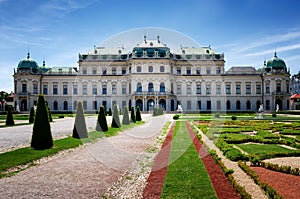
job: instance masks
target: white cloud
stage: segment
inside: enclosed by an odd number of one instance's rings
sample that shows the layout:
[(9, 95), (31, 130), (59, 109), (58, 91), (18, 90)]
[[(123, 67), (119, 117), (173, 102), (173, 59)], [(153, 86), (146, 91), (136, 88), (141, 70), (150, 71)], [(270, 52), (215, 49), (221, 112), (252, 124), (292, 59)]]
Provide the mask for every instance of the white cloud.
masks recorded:
[[(293, 50), (300, 49), (300, 44), (293, 44), (291, 45), (284, 46), (282, 47), (276, 48), (276, 52), (283, 52)], [(244, 56), (257, 56), (269, 54), (274, 53), (275, 49), (266, 49), (268, 50), (259, 51), (261, 52), (249, 53)]]

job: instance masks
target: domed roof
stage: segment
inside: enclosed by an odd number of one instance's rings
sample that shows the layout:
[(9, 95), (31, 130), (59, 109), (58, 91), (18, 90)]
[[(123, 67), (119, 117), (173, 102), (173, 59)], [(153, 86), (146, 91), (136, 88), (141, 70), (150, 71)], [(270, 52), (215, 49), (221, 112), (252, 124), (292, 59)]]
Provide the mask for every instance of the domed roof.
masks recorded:
[(30, 55), (29, 52), (27, 58), (20, 61), (18, 65), (18, 69), (23, 69), (28, 70), (26, 69), (31, 70), (29, 69), (37, 70), (39, 68), (37, 62), (30, 58)]
[(266, 66), (267, 68), (280, 69), (285, 69), (286, 67), (286, 66), (285, 62), (281, 59), (277, 57), (276, 53), (275, 51), (274, 57), (269, 60), (268, 61)]

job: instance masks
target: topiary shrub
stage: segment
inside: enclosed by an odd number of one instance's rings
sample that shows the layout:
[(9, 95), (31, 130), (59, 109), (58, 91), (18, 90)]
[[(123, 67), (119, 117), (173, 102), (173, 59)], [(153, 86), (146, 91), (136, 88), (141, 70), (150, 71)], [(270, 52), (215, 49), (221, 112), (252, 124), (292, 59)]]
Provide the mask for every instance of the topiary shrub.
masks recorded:
[(131, 122), (136, 123), (136, 115), (135, 117), (134, 107), (131, 107)]
[(128, 110), (126, 105), (124, 108), (123, 114), (122, 125), (129, 125), (130, 123), (129, 115)]
[(80, 100), (77, 105), (77, 110), (75, 120), (73, 131), (73, 133), (72, 137), (78, 139), (87, 138), (88, 136), (86, 125), (84, 114), (82, 103)]
[(33, 105), (30, 110), (29, 121), (30, 125), (31, 124), (34, 122), (35, 112)]
[(237, 117), (235, 116), (231, 116), (232, 121), (233, 120), (237, 120)]
[(8, 106), (8, 110), (6, 120), (6, 125), (9, 126), (13, 126), (14, 125), (14, 121), (13, 117), (12, 108), (11, 106)]
[(136, 121), (142, 121), (141, 115), (140, 108), (138, 105), (136, 108)]
[(121, 126), (120, 120), (119, 117), (117, 105), (115, 104), (113, 109), (113, 113), (112, 117), (113, 115), (111, 127), (116, 128), (120, 128)]
[(173, 120), (178, 120), (180, 116), (177, 114), (173, 116)]
[(272, 113), (272, 117), (274, 118), (277, 117), (276, 113)]
[(37, 107), (36, 114), (34, 121), (32, 137), (31, 142), (31, 147), (37, 150), (50, 149), (53, 145), (53, 139), (52, 137), (50, 124), (48, 116), (49, 116), (44, 95), (39, 95), (37, 103)]
[(51, 111), (49, 105), (48, 107), (49, 121), (52, 122), (53, 122)]
[(104, 106), (100, 106), (100, 110), (99, 110), (97, 122), (96, 127), (96, 131), (103, 132), (104, 132), (108, 131), (108, 127), (106, 117), (105, 110)]

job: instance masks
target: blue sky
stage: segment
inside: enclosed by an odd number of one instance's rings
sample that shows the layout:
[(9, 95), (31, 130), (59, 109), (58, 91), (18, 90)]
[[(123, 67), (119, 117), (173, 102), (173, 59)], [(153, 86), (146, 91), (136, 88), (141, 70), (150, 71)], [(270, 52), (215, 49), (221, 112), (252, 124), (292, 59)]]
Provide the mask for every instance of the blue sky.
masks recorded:
[[(141, 34), (136, 36), (133, 42), (142, 41), (144, 32), (150, 38), (156, 38), (156, 34), (160, 34), (160, 40), (170, 46), (168, 42), (168, 32), (173, 31), (187, 38), (201, 46), (210, 46), (218, 52), (225, 54), (225, 64), (226, 70), (232, 66), (253, 66), (257, 68), (261, 66), (265, 60), (272, 58), (276, 49), (278, 57), (284, 59), (292, 74), (299, 72), (300, 58), (300, 1), (296, 0), (188, 0), (184, 1), (174, 0), (153, 0), (149, 1), (135, 0), (88, 0), (0, 0), (0, 89), (9, 92), (13, 90), (13, 71), (17, 66), (19, 61), (25, 58), (29, 49), (31, 57), (41, 65), (44, 58), (47, 66), (77, 66), (78, 54), (88, 52), (94, 45), (98, 46), (104, 44), (109, 45), (114, 42), (108, 42), (112, 36), (137, 29)], [(128, 49), (127, 43), (131, 41), (127, 39), (124, 43), (114, 44), (120, 46), (124, 45)], [(182, 46), (194, 45), (183, 39)], [(156, 27), (160, 32), (153, 31), (147, 27)]]

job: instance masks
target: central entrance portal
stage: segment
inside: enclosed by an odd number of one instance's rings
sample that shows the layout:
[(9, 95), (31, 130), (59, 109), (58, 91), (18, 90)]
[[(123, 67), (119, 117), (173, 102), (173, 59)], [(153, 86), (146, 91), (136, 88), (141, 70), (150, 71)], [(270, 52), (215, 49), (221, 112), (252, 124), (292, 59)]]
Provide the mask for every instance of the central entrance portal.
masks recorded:
[(153, 110), (155, 104), (153, 99), (149, 99), (147, 102), (147, 111), (149, 111)]

